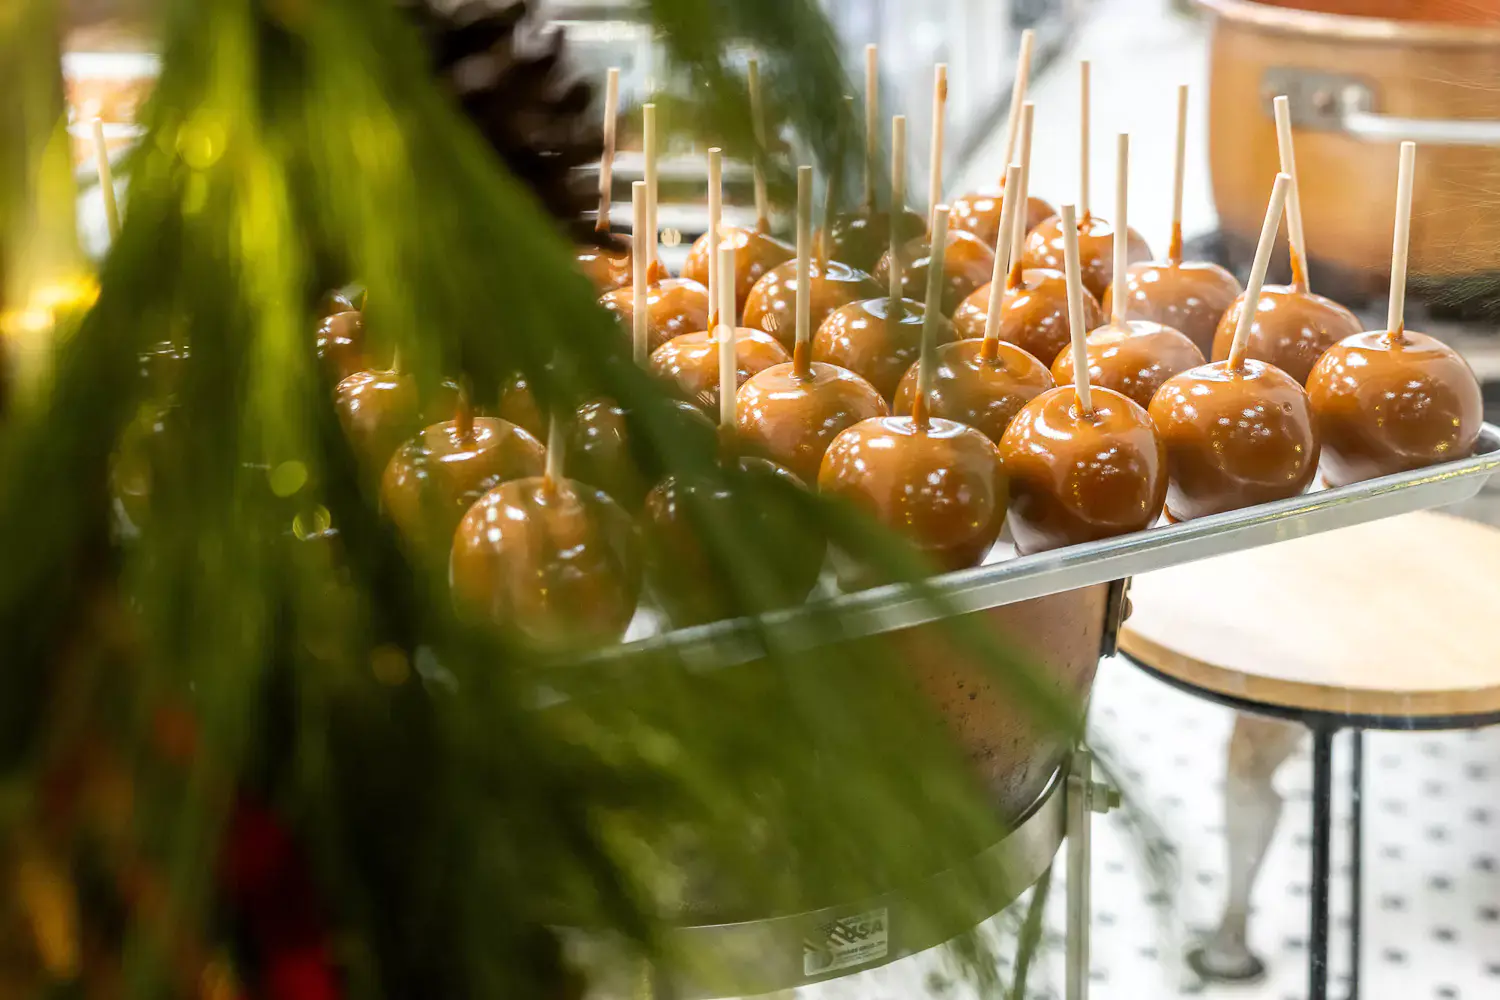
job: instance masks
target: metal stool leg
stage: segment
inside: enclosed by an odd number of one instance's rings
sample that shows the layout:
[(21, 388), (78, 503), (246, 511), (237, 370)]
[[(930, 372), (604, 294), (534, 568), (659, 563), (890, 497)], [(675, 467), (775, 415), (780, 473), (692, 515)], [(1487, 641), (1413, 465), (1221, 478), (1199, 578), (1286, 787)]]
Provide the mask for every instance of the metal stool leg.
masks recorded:
[(1350, 899), (1351, 904), (1349, 953), (1350, 977), (1348, 1000), (1359, 1000), (1361, 969), (1363, 828), (1364, 758), (1364, 730), (1354, 728), (1351, 732), (1352, 752), (1351, 776), (1350, 872), (1351, 876)]
[(1309, 1000), (1327, 1000), (1327, 990), (1329, 942), (1329, 900), (1332, 793), (1332, 730), (1320, 727), (1313, 730), (1312, 848), (1311, 883), (1310, 889)]
[(1025, 918), (1018, 936), (1017, 959), (1011, 989), (1012, 1000), (1025, 1000), (1029, 971), (1035, 953), (1040, 947), (1044, 931), (1045, 911), (1049, 896), (1053, 869), (1049, 866), (1035, 885)]
[(1072, 770), (1068, 780), (1067, 823), (1067, 911), (1065, 973), (1065, 1000), (1087, 1000), (1089, 987), (1091, 892), (1091, 822), (1092, 756), (1082, 749), (1073, 754)]

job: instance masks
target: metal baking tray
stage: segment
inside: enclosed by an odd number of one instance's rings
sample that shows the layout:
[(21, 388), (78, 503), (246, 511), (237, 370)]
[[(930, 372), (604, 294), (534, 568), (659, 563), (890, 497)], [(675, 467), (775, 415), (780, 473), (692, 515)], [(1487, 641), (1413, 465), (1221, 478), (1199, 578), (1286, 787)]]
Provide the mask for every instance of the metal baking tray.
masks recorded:
[[(1464, 459), (1334, 489), (1313, 489), (1301, 496), (1176, 524), (1162, 524), (1141, 532), (1018, 558), (999, 545), (985, 565), (932, 578), (920, 586), (901, 584), (816, 599), (805, 606), (766, 614), (758, 622), (794, 648), (802, 635), (810, 646), (819, 643), (824, 629), (808, 628), (817, 613), (836, 609), (842, 620), (841, 638), (853, 638), (913, 627), (956, 614), (979, 611), (1294, 538), (1470, 499), (1500, 466), (1500, 427), (1484, 423), (1473, 455)], [(764, 655), (751, 637), (750, 622), (741, 618), (641, 637), (597, 652), (586, 659), (597, 660), (666, 648), (706, 666), (727, 666)]]

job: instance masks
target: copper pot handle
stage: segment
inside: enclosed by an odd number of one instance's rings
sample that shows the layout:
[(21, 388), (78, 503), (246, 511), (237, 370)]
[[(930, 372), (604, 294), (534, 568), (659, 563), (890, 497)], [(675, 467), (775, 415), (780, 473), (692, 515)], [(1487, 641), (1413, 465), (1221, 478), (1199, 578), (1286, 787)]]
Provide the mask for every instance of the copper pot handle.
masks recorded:
[(1367, 142), (1393, 144), (1403, 140), (1413, 140), (1426, 145), (1467, 146), (1500, 146), (1500, 121), (1473, 119), (1435, 119), (1399, 117), (1379, 112), (1372, 84), (1362, 78), (1294, 67), (1271, 67), (1263, 75), (1261, 91), (1265, 113), (1274, 118), (1273, 99), (1282, 94), (1289, 96), (1293, 126), (1301, 129), (1340, 132)]

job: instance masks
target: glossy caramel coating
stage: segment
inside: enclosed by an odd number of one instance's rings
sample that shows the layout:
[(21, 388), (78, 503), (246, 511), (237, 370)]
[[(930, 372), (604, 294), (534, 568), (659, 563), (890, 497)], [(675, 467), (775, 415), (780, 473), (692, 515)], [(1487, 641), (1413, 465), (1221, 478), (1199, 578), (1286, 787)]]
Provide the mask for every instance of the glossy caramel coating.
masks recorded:
[[(1147, 261), (1133, 264), (1127, 269), (1125, 319), (1153, 321), (1178, 330), (1191, 339), (1206, 358), (1212, 355), (1215, 335), (1221, 317), (1243, 291), (1238, 280), (1224, 268), (1209, 262)], [(1113, 285), (1106, 291), (1102, 305), (1106, 314), (1112, 314)]]
[(475, 501), (502, 482), (542, 474), (545, 450), (539, 441), (520, 428), (499, 418), (474, 417), (470, 428), (465, 420), (450, 420), (429, 426), (397, 449), (386, 466), (381, 483), (381, 502), (388, 515), (408, 540), (431, 554), (447, 551), (459, 520)]
[(318, 305), (318, 315), (320, 319), (342, 312), (351, 311), (358, 311), (358, 306), (351, 295), (342, 290), (331, 290), (322, 296)]
[[(1143, 408), (1149, 408), (1152, 399), (1162, 384), (1175, 375), (1205, 363), (1205, 358), (1195, 344), (1178, 330), (1151, 321), (1127, 321), (1123, 328), (1108, 324), (1091, 332), (1086, 341), (1090, 385), (1105, 387), (1124, 394)], [(1058, 384), (1074, 384), (1074, 375), (1071, 349), (1060, 351), (1052, 365), (1052, 373)]]
[(950, 420), (932, 417), (921, 423), (908, 416), (870, 418), (844, 430), (829, 447), (819, 470), (818, 491), (848, 502), (908, 539), (940, 573), (979, 565), (994, 543), (1007, 514), (1007, 487), (996, 446), (979, 431)]
[[(966, 231), (974, 235), (992, 249), (997, 243), (1004, 198), (1004, 179), (999, 185), (980, 189), (958, 197), (950, 203), (950, 228)], [(1028, 196), (1024, 224), (1027, 233), (1058, 213), (1053, 206), (1041, 198)]]
[(424, 405), (416, 380), (409, 374), (391, 371), (364, 371), (356, 373), (341, 381), (335, 389), (335, 408), (353, 449), (363, 467), (375, 473), (382, 471), (397, 448), (440, 414), (452, 414), (459, 406), (459, 392), (456, 384), (445, 381)]
[[(773, 335), (790, 351), (794, 347), (797, 291), (796, 264), (794, 259), (771, 269), (752, 287), (743, 309), (742, 325), (760, 329)], [(815, 331), (831, 312), (850, 302), (878, 296), (883, 292), (869, 274), (836, 260), (822, 264), (815, 258), (810, 267), (811, 328)]]
[[(995, 259), (993, 250), (973, 234), (950, 229), (943, 259), (942, 310), (945, 316), (951, 316), (961, 303), (978, 288), (987, 284), (994, 273)], [(926, 301), (927, 275), (931, 257), (931, 247), (925, 239), (908, 242), (902, 249), (902, 293), (904, 297), (919, 301)], [(884, 288), (889, 288), (890, 274), (889, 251), (881, 257), (875, 272), (875, 280)]]
[[(766, 273), (794, 257), (796, 249), (785, 242), (753, 228), (721, 226), (721, 245), (726, 242), (735, 249), (736, 309), (743, 313), (751, 290)], [(693, 243), (682, 269), (682, 276), (707, 286), (710, 235), (705, 233)], [(747, 326), (758, 325), (748, 322), (743, 322)]]
[[(647, 328), (648, 350), (653, 351), (668, 341), (684, 334), (706, 329), (710, 312), (706, 287), (694, 280), (683, 278), (666, 278), (649, 287), (647, 294)], [(634, 287), (624, 287), (608, 293), (600, 298), (600, 304), (608, 311), (616, 315), (627, 337), (633, 336)]]
[[(699, 331), (676, 337), (656, 349), (649, 358), (648, 371), (674, 383), (685, 399), (712, 398), (716, 413), (719, 379), (719, 343), (713, 331)], [(792, 357), (776, 338), (760, 330), (739, 327), (736, 343), (736, 391), (749, 377), (774, 365), (790, 362)]]
[(630, 625), (639, 603), (642, 573), (640, 546), (631, 517), (605, 493), (575, 480), (536, 477), (507, 481), (483, 495), (464, 515), (454, 534), (450, 571), (456, 605), (503, 627), (516, 629), (534, 643), (548, 649), (580, 649), (620, 640)]
[[(889, 298), (881, 297), (849, 303), (830, 314), (818, 328), (811, 342), (811, 358), (847, 369), (864, 378), (889, 402), (901, 379), (920, 354), (925, 308), (920, 302), (905, 299), (898, 321), (892, 324), (888, 319)], [(936, 343), (946, 344), (955, 340), (952, 325), (945, 319), (940, 319), (936, 329)]]
[(1306, 385), (1322, 446), (1322, 475), (1329, 486), (1339, 486), (1466, 457), (1473, 451), (1483, 420), (1483, 403), (1479, 383), (1465, 359), (1446, 344), (1420, 332), (1406, 331), (1395, 341), (1383, 331), (1370, 331), (1344, 339), (1322, 354)]
[[(1014, 287), (1007, 287), (1002, 297), (1001, 314), (997, 335), (1001, 340), (1014, 344), (1048, 365), (1070, 342), (1066, 281), (1063, 272), (1047, 269), (1025, 269)], [(984, 336), (988, 316), (990, 287), (986, 284), (972, 293), (953, 314), (953, 322), (957, 336), (962, 339), (980, 338)], [(1083, 299), (1085, 329), (1093, 329), (1103, 324), (1106, 318), (1097, 300), (1085, 289)]]
[[(998, 444), (1010, 423), (1023, 406), (1056, 384), (1052, 375), (1041, 361), (1012, 344), (1001, 341), (995, 342), (993, 357), (987, 357), (983, 340), (969, 339), (941, 346), (937, 350), (933, 382), (927, 401), (928, 413), (972, 427)], [(914, 363), (899, 384), (892, 407), (896, 413), (909, 414), (916, 400), (919, 371)]]
[[(1246, 356), (1269, 363), (1305, 385), (1314, 366), (1326, 350), (1343, 339), (1362, 332), (1362, 324), (1348, 309), (1328, 298), (1288, 286), (1266, 285), (1262, 290), (1249, 336)], [(1217, 361), (1227, 359), (1244, 305), (1244, 296), (1240, 294), (1223, 314), (1216, 331), (1211, 357)]]
[[(827, 252), (833, 259), (843, 261), (854, 267), (868, 272), (873, 270), (890, 245), (890, 213), (886, 210), (861, 210), (836, 216), (831, 226), (832, 242)], [(924, 216), (908, 209), (902, 212), (899, 227), (901, 241), (921, 239), (927, 234), (927, 222)], [(821, 242), (825, 237), (821, 229), (817, 236)]]
[(845, 429), (861, 421), (890, 413), (885, 399), (866, 379), (838, 366), (815, 362), (810, 365), (811, 378), (799, 378), (792, 364), (771, 367), (747, 380), (738, 393), (736, 427), (738, 440), (746, 450), (780, 464), (808, 483), (816, 482), (823, 457), (830, 443)]
[[(807, 485), (784, 467), (758, 457), (739, 457), (732, 478), (668, 476), (647, 495), (639, 522), (646, 545), (648, 575), (653, 591), (675, 625), (684, 626), (792, 606), (804, 601), (816, 584), (824, 562), (826, 542), (791, 505), (779, 501), (776, 487), (802, 489)], [(777, 539), (777, 560), (762, 567), (773, 575), (750, 586), (735, 587), (733, 566), (742, 546), (757, 545), (769, 538)], [(725, 525), (736, 525), (738, 538), (714, 538), (710, 533)]]
[(1168, 485), (1165, 450), (1146, 411), (1122, 394), (1101, 387), (1092, 390), (1093, 415), (1083, 414), (1074, 386), (1066, 384), (1039, 395), (1019, 411), (1000, 441), (999, 449), (1012, 494), (1009, 527), (1018, 551), (1024, 555), (1139, 531), (1149, 528), (1161, 513)]
[(502, 385), (496, 410), (496, 416), (515, 424), (539, 440), (544, 440), (547, 433), (547, 419), (543, 414), (527, 379), (524, 375), (514, 374)]
[[(618, 253), (612, 253), (608, 250), (593, 246), (582, 246), (577, 249), (575, 257), (576, 265), (601, 294), (633, 286), (633, 251), (628, 236), (615, 236), (624, 249)], [(659, 258), (652, 261), (647, 272), (647, 284), (655, 284), (669, 277), (669, 273)]]
[(332, 379), (336, 382), (368, 367), (364, 353), (365, 343), (363, 315), (356, 311), (346, 311), (327, 316), (317, 326), (315, 347), (317, 355), (323, 362)]
[[(1113, 257), (1114, 225), (1090, 214), (1078, 221), (1079, 251), (1083, 282), (1087, 290), (1098, 300), (1102, 299), (1113, 278)], [(1023, 268), (1047, 268), (1062, 272), (1064, 268), (1064, 251), (1060, 217), (1054, 217), (1044, 221), (1031, 231), (1025, 242)], [(1132, 227), (1127, 236), (1127, 264), (1149, 260), (1152, 254), (1144, 238)]]
[(1319, 446), (1308, 398), (1298, 380), (1262, 361), (1246, 360), (1242, 371), (1232, 371), (1226, 361), (1201, 366), (1167, 380), (1149, 408), (1167, 452), (1170, 484), (1165, 505), (1170, 516), (1179, 521), (1247, 507), (1302, 494), (1317, 472)]

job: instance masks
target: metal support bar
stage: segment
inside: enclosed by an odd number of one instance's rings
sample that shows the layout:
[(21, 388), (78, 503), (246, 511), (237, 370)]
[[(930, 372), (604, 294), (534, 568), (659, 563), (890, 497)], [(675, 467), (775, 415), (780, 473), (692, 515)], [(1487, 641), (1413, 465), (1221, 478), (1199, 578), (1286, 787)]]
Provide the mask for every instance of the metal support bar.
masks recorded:
[(1327, 1000), (1329, 937), (1329, 899), (1331, 835), (1332, 753), (1333, 730), (1317, 727), (1313, 732), (1313, 768), (1310, 908), (1309, 973), (1309, 1000)]
[(1092, 753), (1081, 747), (1073, 755), (1068, 782), (1067, 819), (1067, 867), (1066, 1000), (1088, 1000), (1091, 958), (1091, 826), (1093, 813), (1106, 813), (1119, 805), (1119, 792), (1112, 787), (1093, 781)]
[(1364, 731), (1358, 728), (1350, 730), (1352, 744), (1351, 785), (1350, 869), (1351, 875), (1350, 899), (1351, 903), (1349, 952), (1350, 972), (1349, 1000), (1359, 1000), (1361, 971), (1363, 895), (1362, 885), (1363, 837), (1364, 748)]

